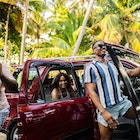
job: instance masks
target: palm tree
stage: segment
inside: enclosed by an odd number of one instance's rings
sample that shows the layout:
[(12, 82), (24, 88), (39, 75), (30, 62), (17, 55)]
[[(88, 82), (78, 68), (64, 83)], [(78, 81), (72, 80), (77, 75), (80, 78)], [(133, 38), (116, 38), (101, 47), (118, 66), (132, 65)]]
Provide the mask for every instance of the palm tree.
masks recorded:
[[(13, 49), (12, 48), (11, 46), (9, 48), (9, 43), (11, 44), (12, 39), (12, 37), (15, 42), (16, 42), (16, 41), (12, 35), (16, 33), (16, 32), (20, 33), (21, 21), (20, 23), (21, 19), (20, 21), (21, 17), (21, 14), (19, 8), (16, 4), (17, 4), (17, 1), (15, 0), (2, 0), (2, 3), (1, 0), (0, 1), (1, 5), (5, 7), (0, 7), (4, 9), (5, 13), (7, 13), (7, 17), (5, 16), (7, 18), (4, 18), (4, 14), (0, 15), (2, 16), (1, 18), (6, 20), (4, 30), (5, 28), (5, 34), (4, 49), (4, 62), (7, 63), (8, 61), (9, 54), (12, 53), (9, 51)], [(16, 25), (15, 23), (17, 19), (18, 23)], [(10, 27), (9, 25), (10, 22)]]
[[(99, 0), (95, 0), (94, 3), (93, 10), (92, 8), (90, 16), (89, 18), (89, 22), (91, 19), (92, 26), (87, 25), (86, 28), (89, 27), (92, 31), (93, 32), (89, 34), (89, 42), (91, 37), (92, 39), (91, 43), (97, 40), (104, 40), (120, 44), (125, 45), (128, 47), (131, 47), (138, 52), (140, 52), (140, 29), (140, 25), (139, 21), (140, 17), (138, 16), (139, 10), (140, 5), (138, 1), (134, 1), (136, 2), (134, 4), (131, 0), (124, 3), (123, 1), (115, 0), (106, 1), (102, 0), (98, 1)], [(86, 50), (85, 54), (91, 54), (92, 52), (90, 48), (88, 47), (87, 52)], [(85, 48), (81, 42), (81, 47)], [(80, 50), (75, 50), (78, 51)]]
[(106, 5), (103, 6), (105, 7), (101, 7), (99, 3), (98, 8), (96, 8), (96, 11), (98, 11), (98, 13), (96, 13), (96, 19), (94, 20), (93, 29), (96, 25), (96, 28), (100, 29), (100, 33), (96, 36), (97, 39), (101, 39), (112, 42), (117, 43), (131, 47), (135, 50), (139, 52), (140, 52), (140, 47), (139, 49), (140, 43), (140, 34), (139, 29), (140, 31), (140, 25), (138, 17), (139, 13), (140, 5), (138, 1), (133, 2), (131, 1), (132, 0), (123, 2), (125, 1), (113, 0), (109, 0), (111, 1), (107, 1)]
[[(52, 44), (48, 47), (46, 48), (45, 46), (44, 51), (45, 52), (47, 57), (49, 52), (51, 54), (49, 55), (54, 57), (54, 56), (51, 50), (54, 50), (53, 48), (57, 48), (59, 49), (55, 49), (55, 54), (56, 56), (60, 56), (59, 57), (64, 55), (71, 56), (72, 53), (79, 33), (81, 29), (81, 27), (83, 20), (84, 17), (83, 10), (79, 9), (78, 5), (80, 4), (76, 1), (75, 3), (75, 1), (68, 6), (67, 5), (67, 1), (60, 0), (56, 0), (53, 4), (53, 2), (48, 6), (49, 12), (50, 10), (52, 14), (48, 19), (48, 29), (49, 41), (48, 43), (46, 39), (47, 44)], [(89, 45), (87, 38), (83, 38), (82, 44), (84, 45), (86, 51), (86, 46)], [(34, 54), (34, 57), (37, 53), (38, 52), (39, 54), (39, 50), (42, 51), (42, 47), (41, 49), (37, 49)], [(87, 35), (86, 32), (90, 30), (87, 25), (85, 32), (85, 36)], [(62, 48), (64, 53), (60, 53), (61, 51)], [(51, 45), (52, 47), (50, 47)]]
[(3, 1), (0, 0), (0, 2), (7, 3), (8, 7), (7, 18), (5, 28), (6, 31), (5, 36), (4, 49), (4, 62), (7, 63), (8, 49), (7, 43), (8, 39), (8, 31), (9, 27), (8, 29), (9, 22), (9, 18), (11, 10), (11, 5), (15, 5), (17, 3), (13, 0), (14, 1), (2, 0)]
[(41, 5), (38, 6), (42, 7), (42, 11), (32, 10), (28, 9), (30, 10), (30, 16), (27, 18), (29, 18), (28, 25), (27, 34), (31, 36), (30, 37), (33, 39), (34, 38), (35, 42), (37, 39), (37, 47), (39, 47), (40, 42), (39, 42), (41, 38), (41, 36), (44, 32), (45, 34), (48, 28), (47, 23), (47, 22), (44, 17), (45, 15), (43, 13), (45, 10), (45, 3)]
[(25, 41), (27, 26), (27, 16), (28, 12), (29, 0), (26, 0), (26, 4), (23, 6), (25, 6), (24, 17), (23, 25), (22, 32), (22, 39), (21, 46), (20, 59), (20, 65), (22, 65), (24, 61), (24, 55), (25, 45)]
[[(34, 15), (32, 14), (34, 11), (35, 8), (37, 12), (38, 9), (38, 11), (42, 11), (41, 7), (36, 8), (36, 6), (39, 6), (45, 3), (41, 0), (29, 0), (31, 1), (27, 0), (26, 1), (25, 5), (23, 2), (25, 8), (24, 15), (23, 29), (22, 34), (22, 42), (21, 46), (20, 59), (20, 64), (23, 64), (24, 60), (25, 43), (26, 34), (27, 26), (27, 21), (28, 23), (27, 19), (28, 9), (30, 12), (30, 14)], [(36, 22), (34, 18), (33, 20), (33, 18), (29, 16), (28, 18), (34, 22), (37, 26), (37, 33), (38, 45), (39, 43), (39, 38), (40, 34), (39, 36), (40, 27), (39, 23)]]
[[(75, 23), (75, 15), (68, 12), (70, 7), (66, 7), (65, 5), (67, 1), (59, 0), (61, 1), (55, 1), (53, 4), (53, 2), (47, 7), (52, 14), (47, 20), (46, 25), (49, 27), (46, 27), (46, 34), (48, 34), (49, 38), (44, 41), (47, 43), (47, 46), (43, 47), (44, 46), (40, 44), (41, 48), (37, 49), (33, 54), (33, 57), (39, 57), (36, 55), (39, 55), (44, 49), (44, 53), (43, 58), (44, 56), (46, 57), (50, 56), (53, 57), (58, 56), (58, 57), (68, 54), (66, 55), (71, 55), (72, 49), (71, 49), (74, 43), (74, 35), (71, 34), (77, 29), (77, 25)], [(54, 47), (55, 49), (55, 54), (54, 51)], [(72, 24), (73, 23), (75, 24)]]
[(87, 9), (84, 20), (83, 21), (82, 27), (77, 40), (75, 46), (72, 56), (75, 56), (78, 50), (82, 40), (84, 33), (87, 22), (87, 21), (89, 17), (89, 15), (91, 11), (93, 4), (94, 0), (91, 0)]
[(7, 63), (8, 50), (7, 46), (8, 36), (8, 30), (9, 18), (11, 9), (11, 5), (9, 5), (7, 17), (6, 26), (5, 25), (6, 32), (5, 37), (4, 50), (4, 62)]
[[(53, 57), (57, 56), (60, 57), (65, 55), (69, 56), (73, 53), (79, 55), (81, 54), (83, 55), (91, 53), (90, 49), (90, 45), (93, 41), (101, 39), (124, 45), (128, 45), (128, 47), (131, 47), (139, 52), (140, 51), (139, 47), (140, 41), (140, 25), (138, 17), (139, 9), (139, 1), (135, 0), (133, 3), (132, 0), (126, 1), (125, 2), (118, 0), (106, 0), (108, 1), (100, 0), (94, 0), (94, 3), (88, 18), (85, 23), (83, 23), (84, 17), (86, 14), (86, 7), (83, 5), (92, 1), (86, 0), (81, 0), (77, 1), (69, 0), (55, 0), (51, 1), (37, 0), (29, 0), (28, 15), (26, 38), (28, 37), (32, 43), (27, 43), (25, 48), (25, 40), (23, 49), (21, 49), (22, 58), (19, 59), (23, 61), (20, 63), (23, 63), (24, 51), (26, 52), (29, 51), (33, 57), (37, 58), (41, 56), (42, 53), (44, 58), (52, 56)], [(22, 11), (24, 16), (23, 8), (25, 4), (25, 0), (20, 2), (22, 6), (19, 6)], [(45, 10), (50, 14), (44, 16)], [(77, 48), (75, 52), (73, 50), (77, 43)], [(16, 24), (19, 34), (22, 32), (18, 29)], [(79, 40), (78, 35), (81, 36)], [(15, 0), (16, 3), (19, 0)], [(53, 52), (55, 47), (55, 53)], [(82, 6), (79, 5), (82, 3)], [(11, 19), (11, 13), (10, 16)]]

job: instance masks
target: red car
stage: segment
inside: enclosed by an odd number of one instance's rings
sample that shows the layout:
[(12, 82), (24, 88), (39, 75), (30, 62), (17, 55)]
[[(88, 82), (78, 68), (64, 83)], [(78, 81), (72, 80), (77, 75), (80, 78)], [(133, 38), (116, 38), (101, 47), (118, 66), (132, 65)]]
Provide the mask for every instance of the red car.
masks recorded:
[[(28, 60), (25, 64), (22, 73), (22, 78), (18, 77), (21, 81), (19, 91), (19, 93), (12, 94), (12, 93), (7, 94), (7, 97), (16, 95), (16, 99), (14, 103), (15, 106), (12, 106), (12, 102), (11, 98), (8, 98), (11, 106), (11, 113), (9, 119), (7, 119), (6, 127), (9, 131), (8, 138), (13, 140), (14, 139), (25, 140), (30, 140), (32, 139), (37, 140), (52, 139), (50, 140), (61, 139), (76, 139), (87, 140), (93, 139), (95, 135), (94, 130), (92, 108), (93, 108), (90, 104), (89, 98), (85, 96), (81, 86), (74, 69), (71, 63), (61, 60)], [(66, 100), (52, 101), (51, 94), (51, 85), (53, 78), (60, 72), (65, 72), (70, 76), (73, 81), (73, 85), (77, 91), (76, 97), (72, 98)], [(18, 129), (18, 135), (16, 134)]]
[[(96, 124), (96, 117), (95, 108), (90, 99), (87, 92), (84, 87), (82, 74), (83, 76), (84, 65), (92, 59), (85, 60), (79, 61), (81, 60), (67, 61), (60, 60), (54, 59), (56, 60), (29, 60), (25, 62), (24, 67), (17, 71), (17, 81), (19, 81), (19, 91), (16, 93), (6, 93), (9, 102), (11, 107), (10, 115), (5, 124), (4, 127), (8, 132), (8, 140), (55, 140), (61, 139), (68, 140), (72, 139), (77, 140), (91, 140), (95, 139), (98, 140), (100, 139), (97, 125)], [(51, 97), (51, 85), (53, 78), (60, 72), (64, 72), (68, 74), (71, 78), (73, 82), (72, 84), (77, 92), (76, 97), (65, 100), (53, 101)], [(124, 58), (121, 61), (125, 68), (134, 68), (138, 66), (138, 65), (134, 60), (139, 60), (139, 54), (131, 50), (125, 48), (121, 46), (113, 45), (111, 46), (118, 56), (119, 55)], [(126, 60), (126, 55), (135, 58), (133, 61)], [(135, 84), (136, 81), (133, 78), (132, 81)], [(109, 56), (107, 59), (112, 60)]]

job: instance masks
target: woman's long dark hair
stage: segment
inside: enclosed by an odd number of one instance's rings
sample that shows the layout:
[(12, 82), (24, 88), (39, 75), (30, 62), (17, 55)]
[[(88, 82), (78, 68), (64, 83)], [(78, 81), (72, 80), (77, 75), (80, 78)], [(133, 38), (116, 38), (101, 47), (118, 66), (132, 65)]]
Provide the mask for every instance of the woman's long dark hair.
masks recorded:
[(52, 84), (52, 88), (58, 88), (59, 86), (59, 81), (61, 76), (64, 76), (66, 78), (67, 84), (67, 88), (71, 88), (71, 80), (69, 76), (65, 73), (62, 73), (62, 72), (58, 74), (55, 78)]

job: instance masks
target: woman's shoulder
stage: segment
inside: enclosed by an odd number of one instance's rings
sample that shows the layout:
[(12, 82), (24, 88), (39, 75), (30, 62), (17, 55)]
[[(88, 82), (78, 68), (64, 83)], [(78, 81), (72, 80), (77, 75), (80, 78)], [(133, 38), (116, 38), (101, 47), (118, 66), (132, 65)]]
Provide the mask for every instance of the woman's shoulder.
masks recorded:
[(59, 94), (59, 90), (56, 88), (54, 88), (51, 93), (52, 97), (52, 100), (57, 100), (61, 97), (59, 97), (60, 95)]
[(54, 88), (52, 91), (52, 93), (58, 93), (59, 91), (59, 89), (58, 88)]

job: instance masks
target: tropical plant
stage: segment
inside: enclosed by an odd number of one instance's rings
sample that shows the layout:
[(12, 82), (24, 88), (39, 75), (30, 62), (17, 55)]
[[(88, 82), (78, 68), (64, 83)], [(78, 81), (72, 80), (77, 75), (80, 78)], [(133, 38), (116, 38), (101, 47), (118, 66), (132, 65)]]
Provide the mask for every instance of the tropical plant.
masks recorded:
[[(23, 48), (19, 46), (21, 46), (21, 37), (23, 21), (23, 17), (25, 9), (25, 5), (24, 5), (26, 1), (24, 0), (5, 0), (1, 2), (1, 0), (0, 0), (1, 8), (1, 13), (4, 13), (0, 15), (1, 16), (0, 29), (1, 33), (0, 37), (4, 38), (5, 35), (5, 45), (2, 46), (5, 46), (5, 52), (4, 57), (5, 55), (5, 60), (6, 62), (9, 58), (8, 52), (10, 54), (12, 53), (8, 51), (11, 50), (15, 50), (12, 52), (16, 54), (12, 54), (18, 56), (17, 59), (20, 60), (19, 57), (19, 54), (21, 48)], [(33, 12), (37, 12), (38, 11), (42, 12), (43, 10), (41, 5), (43, 5), (43, 3), (45, 8), (45, 6), (44, 2), (41, 0), (30, 0), (30, 4), (29, 11), (31, 16), (31, 11), (33, 16)], [(12, 49), (11, 47), (15, 48), (15, 45), (18, 46), (16, 50)], [(11, 7), (11, 11), (10, 9), (8, 13), (7, 11), (8, 7)], [(13, 43), (13, 46), (9, 46), (12, 45)], [(31, 20), (31, 18), (28, 19)], [(22, 46), (26, 47), (24, 45)], [(23, 42), (24, 43), (25, 45), (25, 42)], [(24, 48), (23, 51), (24, 52)], [(23, 54), (24, 57), (24, 53)], [(17, 53), (18, 55), (16, 55)], [(8, 59), (7, 57), (8, 55)]]
[(100, 31), (100, 33), (93, 39), (101, 39), (112, 42), (124, 45), (133, 49), (137, 51), (138, 52), (140, 52), (140, 25), (139, 21), (140, 17), (139, 18), (140, 5), (138, 0), (121, 1), (119, 0), (107, 0), (104, 6), (100, 5), (96, 0), (98, 7), (93, 8), (94, 11), (99, 11), (93, 14), (97, 14), (96, 15), (94, 19), (93, 30), (96, 26)]
[[(3, 51), (4, 49), (4, 62), (7, 63), (8, 58), (9, 54), (9, 50), (13, 47), (9, 45), (10, 42), (10, 44), (14, 42), (15, 42), (15, 45), (16, 43), (18, 47), (19, 45), (19, 40), (18, 42), (19, 38), (19, 35), (17, 35), (17, 33), (19, 34), (21, 28), (21, 13), (18, 6), (16, 6), (16, 1), (12, 0), (11, 1), (5, 0), (1, 2), (1, 0), (0, 0), (1, 10), (0, 9), (1, 13), (0, 17), (1, 21), (1, 31), (3, 32), (0, 36), (1, 38), (5, 38), (4, 41), (2, 48), (4, 45)], [(17, 24), (14, 23), (18, 22), (17, 23)], [(16, 33), (16, 37), (15, 35)]]
[[(25, 38), (26, 38), (23, 46), (23, 50), (21, 51), (21, 37), (23, 21), (23, 17), (25, 9), (25, 4), (26, 0), (10, 0), (11, 3), (8, 4), (9, 0), (0, 0), (1, 9), (0, 10), (1, 14), (0, 17), (0, 36), (1, 42), (7, 39), (7, 46), (11, 46), (7, 49), (11, 52), (7, 52), (11, 55), (13, 54), (19, 57), (19, 54), (22, 52), (22, 57), (26, 56), (28, 58), (26, 59), (33, 58), (60, 57), (65, 56), (71, 56), (75, 46), (78, 37), (81, 31), (83, 22), (90, 0), (76, 0), (78, 1), (70, 0), (51, 0), (47, 1), (43, 0), (29, 0), (28, 15), (27, 30)], [(139, 0), (131, 0), (127, 1), (115, 0), (94, 0), (93, 8), (92, 8), (86, 25), (84, 34), (78, 50), (76, 55), (84, 55), (91, 54), (92, 52), (90, 47), (91, 43), (97, 40), (104, 40), (124, 45), (128, 47), (132, 48), (138, 52), (140, 52), (140, 22), (139, 24), (140, 16), (139, 11), (140, 7)], [(8, 9), (11, 4), (11, 9), (9, 13), (9, 26), (5, 26), (8, 18)], [(4, 41), (0, 46), (1, 50), (3, 50)], [(8, 31), (7, 34), (8, 37), (6, 37), (6, 30)], [(4, 55), (1, 52), (0, 55)], [(7, 29), (4, 27), (8, 27)]]
[[(58, 57), (65, 56), (71, 56), (73, 51), (74, 47), (76, 41), (81, 28), (82, 23), (84, 16), (83, 10), (79, 9), (78, 7), (79, 3), (76, 1), (73, 2), (67, 6), (68, 1), (58, 0), (60, 1), (56, 0), (54, 1), (52, 1), (49, 5), (49, 9), (48, 7), (49, 13), (51, 10), (51, 16), (49, 16), (48, 21), (48, 29), (49, 40), (48, 40), (51, 45), (52, 46), (46, 49), (45, 47), (44, 50), (46, 53), (46, 55), (47, 57), (49, 52), (50, 54), (50, 56), (54, 57), (53, 53), (54, 49), (53, 49), (55, 46), (55, 56), (60, 56)], [(86, 49), (87, 47), (85, 46), (89, 46), (89, 42), (86, 37), (82, 42), (83, 47)], [(90, 30), (87, 25), (87, 27), (85, 33), (87, 36), (89, 33)], [(34, 57), (39, 53), (40, 49), (37, 49), (33, 55)], [(64, 53), (60, 53), (61, 51), (62, 49)], [(41, 48), (41, 52), (42, 50), (43, 48)], [(80, 51), (79, 51), (80, 53), (82, 52)]]

